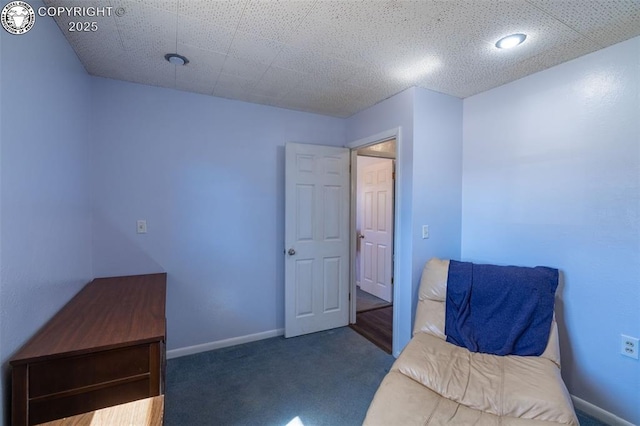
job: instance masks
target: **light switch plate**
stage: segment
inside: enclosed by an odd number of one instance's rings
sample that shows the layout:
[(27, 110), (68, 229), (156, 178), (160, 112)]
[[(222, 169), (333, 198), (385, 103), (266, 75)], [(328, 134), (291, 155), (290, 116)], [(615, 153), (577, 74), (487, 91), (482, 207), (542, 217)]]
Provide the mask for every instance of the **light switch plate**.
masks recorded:
[(429, 226), (427, 225), (423, 225), (422, 228), (422, 238), (424, 239), (428, 239), (429, 237)]
[(147, 233), (147, 225), (146, 220), (138, 220), (137, 223), (137, 233), (140, 234)]

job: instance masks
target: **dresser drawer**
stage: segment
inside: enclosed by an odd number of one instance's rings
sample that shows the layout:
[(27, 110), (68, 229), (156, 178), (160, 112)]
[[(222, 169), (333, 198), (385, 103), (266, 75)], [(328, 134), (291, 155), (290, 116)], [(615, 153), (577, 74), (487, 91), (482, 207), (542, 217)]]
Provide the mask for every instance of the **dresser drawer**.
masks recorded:
[(106, 407), (149, 397), (149, 378), (143, 378), (137, 380), (120, 383), (86, 392), (74, 394), (59, 394), (53, 397), (48, 397), (32, 400), (29, 407), (29, 424), (37, 424), (60, 418), (67, 417), (94, 410)]
[(29, 398), (35, 398), (52, 394), (99, 384), (148, 373), (150, 369), (150, 361), (149, 344), (98, 352), (89, 354), (34, 363), (29, 366)]

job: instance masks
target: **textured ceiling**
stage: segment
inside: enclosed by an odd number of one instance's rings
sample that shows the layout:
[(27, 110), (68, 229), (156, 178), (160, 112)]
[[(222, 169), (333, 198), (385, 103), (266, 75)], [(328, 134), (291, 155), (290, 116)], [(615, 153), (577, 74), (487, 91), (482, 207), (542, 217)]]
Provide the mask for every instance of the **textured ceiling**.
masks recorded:
[[(411, 86), (417, 86), (463, 98), (495, 87), (640, 34), (640, 0), (450, 0), (430, 1), (228, 0), (224, 1), (184, 0), (123, 0), (83, 1), (45, 0), (46, 6), (112, 6), (111, 16), (75, 18), (62, 15), (54, 18), (89, 73), (93, 75), (341, 117), (347, 117)], [(500, 37), (517, 32), (527, 33), (527, 42), (511, 50), (498, 50), (494, 45)], [(98, 30), (94, 32), (69, 32), (70, 21), (97, 21)], [(176, 66), (163, 59), (168, 52), (186, 56), (190, 62), (185, 66)], [(118, 17), (113, 11), (122, 7), (125, 13)]]

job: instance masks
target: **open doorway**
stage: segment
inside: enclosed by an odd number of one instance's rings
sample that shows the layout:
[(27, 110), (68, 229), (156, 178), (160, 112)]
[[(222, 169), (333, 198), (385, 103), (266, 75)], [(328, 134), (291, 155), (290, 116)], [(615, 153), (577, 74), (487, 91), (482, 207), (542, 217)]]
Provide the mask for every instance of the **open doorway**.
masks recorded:
[(353, 178), (355, 197), (355, 219), (356, 243), (354, 264), (355, 274), (355, 306), (356, 310), (355, 321), (350, 327), (389, 353), (392, 353), (393, 327), (393, 306), (394, 206), (396, 142), (395, 138), (359, 148), (352, 157), (357, 162)]

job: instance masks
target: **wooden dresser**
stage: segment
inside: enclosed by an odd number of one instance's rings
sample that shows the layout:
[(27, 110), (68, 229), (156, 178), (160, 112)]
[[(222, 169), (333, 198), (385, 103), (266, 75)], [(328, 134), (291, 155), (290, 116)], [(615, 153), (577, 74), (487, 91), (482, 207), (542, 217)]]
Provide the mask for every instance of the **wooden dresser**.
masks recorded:
[(151, 426), (162, 426), (164, 413), (164, 396), (161, 395), (153, 397), (147, 398), (104, 408), (97, 410), (41, 424), (41, 426)]
[(32, 425), (157, 395), (164, 394), (165, 345), (166, 329), (165, 309), (166, 297), (166, 273), (96, 279), (88, 284), (26, 343), (9, 361), (12, 368), (12, 425)]

